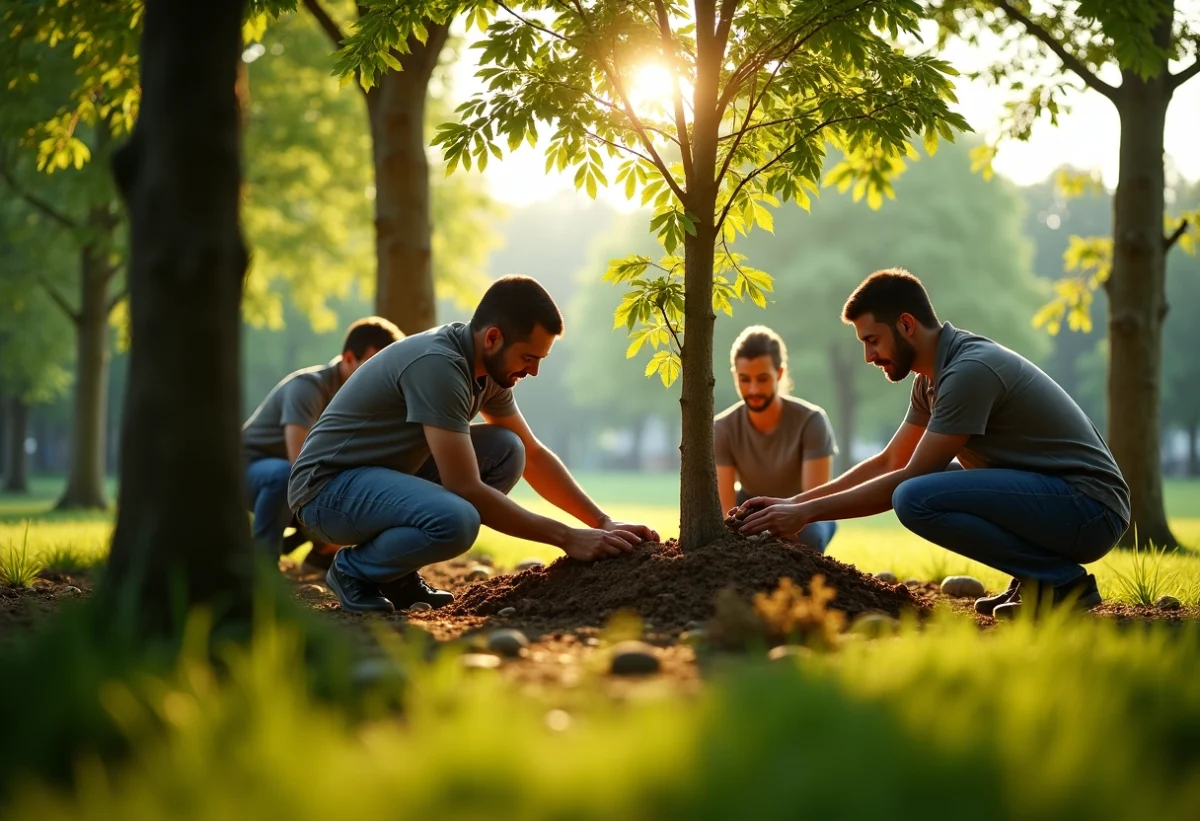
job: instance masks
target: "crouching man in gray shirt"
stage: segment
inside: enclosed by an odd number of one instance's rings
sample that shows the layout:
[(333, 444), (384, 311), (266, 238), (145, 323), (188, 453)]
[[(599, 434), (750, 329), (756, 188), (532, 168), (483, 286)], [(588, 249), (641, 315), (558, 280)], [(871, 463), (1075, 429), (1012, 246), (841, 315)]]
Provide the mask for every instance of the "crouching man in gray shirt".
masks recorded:
[[(295, 371), (275, 385), (242, 427), (242, 437), (246, 468), (247, 506), (253, 513), (253, 534), (257, 547), (274, 563), (282, 551), (294, 549), (312, 537), (298, 529), (295, 543), (285, 545), (284, 531), (293, 521), (293, 513), (287, 502), (288, 479), (293, 464), (307, 435), (335, 394), (362, 363), (403, 335), (393, 323), (381, 317), (366, 317), (353, 322), (345, 335), (341, 354), (326, 364)], [(326, 568), (333, 557), (327, 545), (314, 543), (306, 562)]]
[[(1007, 590), (975, 601), (978, 612), (1008, 619), (1022, 611), (1068, 603), (1088, 610), (1101, 602), (1095, 579), (1080, 565), (1098, 560), (1113, 548), (1130, 522), (1129, 490), (1105, 442), (1087, 416), (1060, 386), (1025, 358), (989, 339), (939, 322), (921, 281), (901, 269), (873, 273), (853, 293), (844, 307), (843, 320), (853, 325), (864, 347), (866, 361), (881, 368), (894, 383), (916, 372), (907, 417), (885, 450), (830, 483), (788, 499), (751, 499), (745, 505), (744, 533), (793, 533), (812, 522), (872, 515), (893, 508), (903, 525), (923, 538), (1013, 576)], [(947, 470), (955, 457), (964, 470)]]
[[(346, 611), (387, 613), (422, 601), (438, 608), (452, 601), (451, 593), (431, 588), (418, 573), (423, 566), (460, 556), (472, 546), (482, 523), (511, 536), (555, 545), (572, 557), (586, 562), (627, 552), (643, 540), (657, 541), (658, 535), (646, 526), (613, 522), (579, 487), (559, 459), (533, 435), (514, 401), (512, 388), (525, 376), (534, 376), (563, 329), (562, 318), (550, 295), (533, 278), (513, 276), (500, 279), (486, 291), (469, 324), (452, 323), (404, 338), (368, 361), (335, 397), (311, 431), (291, 472), (288, 500), (301, 522), (324, 540), (341, 546), (325, 578)], [(506, 495), (522, 476), (543, 497), (587, 526), (577, 529), (523, 509)], [(481, 413), (484, 424), (471, 423)]]
[[(729, 511), (755, 496), (790, 497), (830, 481), (833, 457), (837, 449), (832, 427), (823, 408), (790, 395), (786, 344), (772, 329), (753, 325), (742, 332), (731, 348), (731, 369), (742, 401), (719, 413), (714, 420), (714, 443), (719, 495), (723, 510)], [(833, 520), (807, 524), (795, 537), (800, 544), (823, 553), (837, 529)]]

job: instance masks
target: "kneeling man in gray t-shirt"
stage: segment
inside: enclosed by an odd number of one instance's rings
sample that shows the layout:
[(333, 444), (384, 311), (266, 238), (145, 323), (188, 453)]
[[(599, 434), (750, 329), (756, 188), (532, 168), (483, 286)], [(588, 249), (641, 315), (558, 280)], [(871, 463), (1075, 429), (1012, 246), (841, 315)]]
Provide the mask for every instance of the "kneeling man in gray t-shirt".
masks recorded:
[[(1025, 358), (987, 338), (939, 322), (922, 283), (906, 271), (893, 269), (871, 274), (850, 297), (843, 311), (843, 320), (854, 326), (868, 362), (881, 368), (894, 383), (916, 372), (907, 417), (885, 450), (826, 485), (788, 499), (749, 499), (742, 533), (793, 533), (812, 522), (869, 516), (892, 508), (905, 526), (925, 539), (1013, 576), (1006, 591), (976, 600), (977, 613), (1010, 619), (1023, 609), (1037, 610), (1043, 602), (1090, 608), (1101, 602), (1095, 579), (1081, 565), (1098, 560), (1113, 548), (1130, 522), (1129, 489), (1104, 439), (1072, 398), (1050, 377)], [(1047, 595), (1022, 596), (1022, 588), (1048, 590)], [(955, 457), (962, 469), (948, 469)]]
[[(533, 435), (514, 401), (513, 386), (527, 376), (535, 376), (563, 327), (561, 315), (549, 294), (531, 277), (510, 276), (493, 283), (480, 302), (470, 323), (451, 323), (396, 341), (363, 365), (335, 397), (311, 431), (290, 474), (288, 501), (302, 523), (326, 541), (341, 546), (325, 578), (346, 611), (392, 612), (422, 601), (436, 608), (453, 600), (451, 593), (430, 587), (417, 571), (425, 565), (454, 558), (470, 549), (482, 524), (511, 536), (555, 545), (573, 558), (585, 561), (618, 555), (644, 540), (657, 541), (657, 533), (644, 525), (615, 523), (580, 488), (560, 460)], [(530, 512), (506, 497), (522, 477), (545, 499), (587, 525), (579, 529)], [(481, 413), (484, 424), (471, 423)]]
[[(730, 511), (754, 496), (790, 497), (826, 483), (831, 479), (833, 457), (837, 450), (832, 428), (823, 408), (789, 395), (786, 344), (771, 328), (753, 325), (742, 332), (731, 348), (731, 369), (741, 401), (717, 415), (714, 421), (714, 442), (719, 495), (723, 510)], [(807, 524), (796, 536), (798, 543), (823, 553), (836, 531), (836, 522), (828, 521)]]

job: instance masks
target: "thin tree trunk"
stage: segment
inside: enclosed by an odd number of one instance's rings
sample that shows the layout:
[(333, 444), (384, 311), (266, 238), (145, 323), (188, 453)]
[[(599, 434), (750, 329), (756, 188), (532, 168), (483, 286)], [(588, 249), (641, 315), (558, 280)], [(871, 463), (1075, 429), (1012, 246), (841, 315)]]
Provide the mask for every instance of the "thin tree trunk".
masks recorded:
[(4, 493), (28, 493), (28, 458), (24, 447), (28, 426), (28, 406), (15, 396), (8, 399), (7, 423), (5, 432), (7, 441), (7, 457), (4, 484)]
[(397, 55), (404, 70), (384, 73), (379, 79), (379, 85), (366, 95), (372, 136), (376, 181), (375, 211), (377, 264), (376, 313), (395, 322), (405, 334), (413, 334), (436, 325), (436, 300), (433, 275), (432, 234), (429, 170), (426, 154), (425, 113), (428, 84), (447, 37), (447, 25), (426, 22), (428, 36), (424, 44), (410, 36), (408, 54)]
[(206, 3), (147, 3), (141, 52), (142, 107), (132, 138), (114, 156), (113, 170), (130, 212), (132, 345), (121, 441), (119, 512), (105, 584), (105, 606), (133, 615), (144, 632), (162, 635), (178, 631), (180, 618), (190, 606), (205, 605), (218, 623), (245, 628), (251, 611), (251, 540), (243, 505), (240, 460), (239, 311), (247, 258), (239, 222), (240, 140), (235, 86), (241, 47), (242, 0), (212, 0)]
[(9, 401), (7, 396), (0, 390), (0, 469), (7, 470), (9, 446), (9, 423), (8, 419), (9, 411)]
[(1163, 324), (1168, 310), (1165, 290), (1164, 191), (1163, 147), (1165, 118), (1170, 97), (1165, 74), (1146, 81), (1132, 72), (1125, 72), (1117, 103), (1121, 126), (1118, 182), (1113, 201), (1113, 265), (1106, 287), (1109, 299), (1108, 442), (1131, 491), (1132, 522), (1122, 544), (1154, 545), (1173, 548), (1178, 544), (1167, 522), (1162, 485), (1160, 416)]
[(838, 421), (835, 436), (840, 445), (835, 461), (836, 476), (844, 472), (852, 465), (852, 449), (856, 428), (857, 401), (853, 368), (855, 364), (852, 357), (848, 358), (842, 346), (835, 342), (829, 348), (831, 375), (837, 399), (837, 417)]
[[(108, 290), (114, 271), (105, 251), (109, 244), (106, 237), (89, 242), (81, 251), (81, 295), (79, 312), (76, 317), (76, 359), (71, 441), (66, 489), (57, 504), (59, 510), (82, 509), (105, 509), (108, 504), (104, 483), (105, 471), (107, 391), (109, 358)], [(108, 206), (92, 208), (88, 221), (89, 230), (109, 234), (114, 230), (114, 221)]]

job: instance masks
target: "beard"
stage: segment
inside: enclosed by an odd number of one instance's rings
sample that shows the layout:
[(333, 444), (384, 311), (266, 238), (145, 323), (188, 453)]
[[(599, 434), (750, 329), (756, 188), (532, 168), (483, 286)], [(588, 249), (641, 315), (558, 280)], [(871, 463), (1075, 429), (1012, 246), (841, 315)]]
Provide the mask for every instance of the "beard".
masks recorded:
[(916, 357), (916, 349), (909, 341), (897, 335), (894, 329), (891, 330), (894, 346), (894, 358), (890, 360), (878, 360), (874, 363), (882, 369), (889, 380), (894, 383), (902, 382), (909, 374)]
[(518, 382), (520, 374), (505, 370), (505, 355), (506, 347), (502, 347), (495, 354), (483, 354), (483, 363), (489, 378), (502, 388), (512, 388)]
[(777, 393), (772, 393), (766, 396), (757, 395), (747, 396), (743, 397), (743, 401), (749, 412), (754, 413), (758, 413), (765, 412), (772, 405)]

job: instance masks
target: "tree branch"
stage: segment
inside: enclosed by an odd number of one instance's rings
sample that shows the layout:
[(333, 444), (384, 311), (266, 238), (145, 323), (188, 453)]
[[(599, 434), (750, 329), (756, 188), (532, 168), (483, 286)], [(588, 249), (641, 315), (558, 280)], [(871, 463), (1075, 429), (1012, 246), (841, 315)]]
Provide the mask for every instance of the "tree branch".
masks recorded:
[(43, 275), (39, 274), (38, 277), (39, 283), (50, 297), (55, 303), (76, 326), (82, 321), (80, 316), (70, 305), (56, 286)]
[(129, 287), (127, 283), (108, 301), (106, 312), (106, 314), (111, 314), (114, 309), (126, 298), (129, 296)]
[(672, 76), (672, 95), (677, 130), (685, 179), (690, 183), (693, 179), (693, 167), (690, 144), (680, 85), (680, 77), (682, 67), (676, 57), (668, 14), (663, 0), (654, 0), (658, 19), (664, 57), (668, 62)]
[(79, 225), (49, 203), (30, 193), (18, 182), (6, 163), (0, 162), (0, 176), (3, 176), (9, 187), (23, 200), (28, 204), (65, 228), (72, 231), (79, 231)]
[(535, 29), (563, 42), (570, 42), (568, 38), (542, 25), (524, 17), (519, 14), (502, 1), (497, 4), (512, 16), (525, 25)]
[(1172, 234), (1164, 238), (1164, 253), (1172, 248), (1176, 243), (1187, 231), (1189, 227), (1189, 220), (1185, 217)]
[[(335, 49), (341, 48), (346, 37), (338, 25), (328, 14), (320, 4), (319, 0), (302, 0), (302, 2), (331, 40)], [(355, 69), (355, 86), (359, 88), (366, 97), (367, 91), (361, 87), (361, 69)]]
[(663, 318), (665, 325), (673, 337), (682, 357), (683, 344), (682, 343), (668, 317), (665, 311), (664, 306), (660, 304), (658, 307)]
[(715, 34), (716, 45), (723, 55), (728, 42), (728, 38), (734, 16), (738, 2), (738, 0), (722, 0), (719, 12), (718, 24)]
[(648, 162), (653, 163), (653, 159), (648, 155), (627, 146), (614, 142), (591, 131), (585, 131), (585, 134), (590, 138), (596, 141), (633, 155)]
[(1200, 73), (1200, 57), (1196, 57), (1198, 58), (1188, 67), (1171, 76), (1168, 81), (1170, 89), (1173, 91)]
[(1111, 100), (1115, 101), (1117, 88), (1103, 81), (1078, 58), (1067, 51), (1063, 45), (1045, 29), (1006, 0), (991, 0), (994, 7), (1003, 12), (1012, 20), (1019, 23), (1034, 37), (1039, 40), (1059, 58), (1065, 67), (1081, 78), (1086, 85)]

